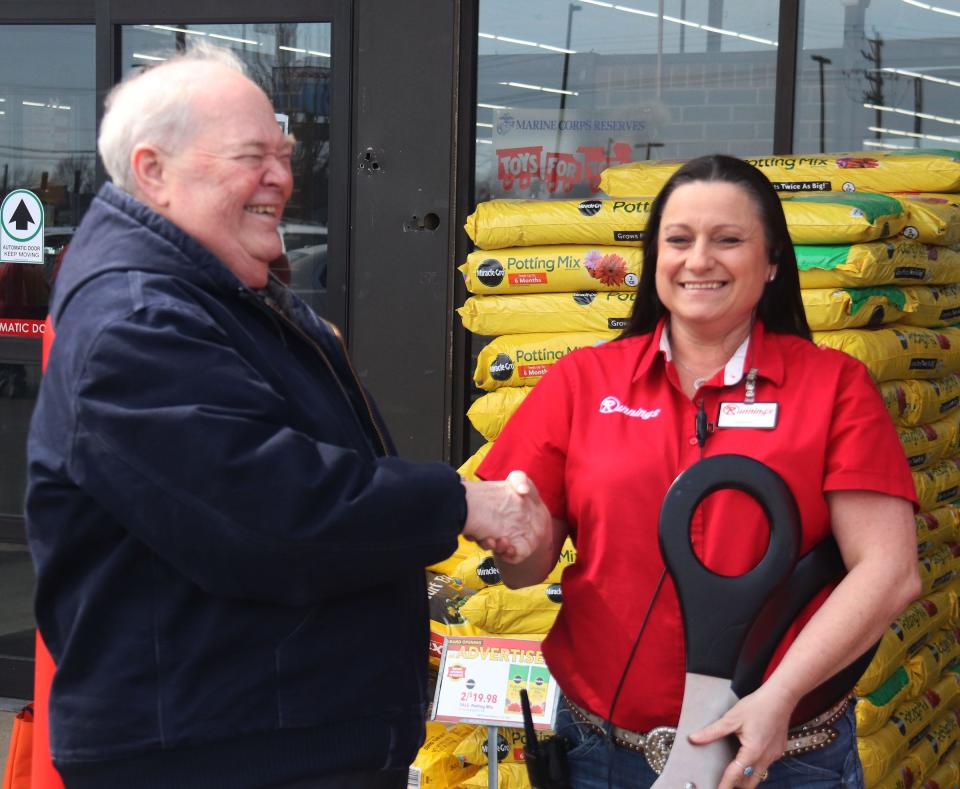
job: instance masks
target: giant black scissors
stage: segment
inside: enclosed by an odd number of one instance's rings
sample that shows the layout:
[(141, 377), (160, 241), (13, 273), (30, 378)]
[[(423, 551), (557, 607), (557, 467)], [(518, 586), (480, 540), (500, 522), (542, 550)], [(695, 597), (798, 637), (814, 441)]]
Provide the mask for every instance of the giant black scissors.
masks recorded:
[[(686, 645), (686, 682), (677, 734), (664, 768), (654, 785), (658, 789), (713, 789), (736, 754), (737, 744), (733, 736), (705, 745), (690, 744), (688, 735), (719, 719), (740, 699), (760, 686), (767, 666), (783, 636), (803, 607), (827, 584), (843, 576), (845, 568), (834, 538), (825, 539), (798, 561), (801, 533), (799, 512), (791, 490), (777, 473), (755, 459), (739, 455), (717, 455), (702, 460), (683, 472), (670, 487), (661, 508), (658, 538), (666, 567), (673, 580), (681, 607)], [(704, 498), (721, 489), (737, 489), (756, 499), (767, 517), (771, 533), (765, 554), (753, 568), (740, 576), (721, 576), (706, 568), (694, 554), (689, 533), (694, 513)], [(794, 715), (802, 720), (825, 710), (851, 688), (873, 656), (876, 646), (803, 698)]]

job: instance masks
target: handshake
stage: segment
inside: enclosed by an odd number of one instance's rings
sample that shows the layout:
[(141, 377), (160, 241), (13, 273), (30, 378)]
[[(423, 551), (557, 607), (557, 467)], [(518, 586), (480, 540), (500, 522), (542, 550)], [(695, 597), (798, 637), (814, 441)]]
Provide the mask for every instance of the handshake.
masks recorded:
[(514, 470), (502, 482), (486, 481), (463, 481), (466, 490), (467, 516), (462, 536), (478, 543), (482, 547), (493, 552), (498, 563), (517, 564), (529, 559), (551, 535), (552, 516), (539, 495), (535, 485), (523, 471)]

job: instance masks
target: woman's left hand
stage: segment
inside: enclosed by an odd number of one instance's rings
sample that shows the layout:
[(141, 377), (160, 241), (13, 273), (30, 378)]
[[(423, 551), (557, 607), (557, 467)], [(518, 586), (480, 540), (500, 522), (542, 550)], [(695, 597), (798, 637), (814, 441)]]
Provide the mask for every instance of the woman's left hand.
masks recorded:
[(703, 745), (729, 735), (735, 735), (741, 744), (734, 760), (726, 768), (717, 789), (754, 789), (765, 779), (769, 766), (783, 755), (786, 748), (789, 719), (796, 702), (769, 685), (763, 685), (757, 691), (744, 697), (721, 718), (699, 731), (688, 736), (693, 744)]

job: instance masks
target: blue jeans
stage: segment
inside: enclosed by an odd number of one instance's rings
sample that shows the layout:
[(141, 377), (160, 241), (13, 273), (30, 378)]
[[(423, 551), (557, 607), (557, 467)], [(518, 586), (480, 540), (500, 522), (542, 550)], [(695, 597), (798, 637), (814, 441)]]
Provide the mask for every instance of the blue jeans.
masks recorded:
[[(658, 777), (642, 754), (616, 746), (591, 727), (578, 721), (561, 698), (556, 721), (556, 731), (569, 739), (573, 745), (567, 755), (572, 789), (648, 789)], [(785, 757), (770, 765), (768, 778), (760, 785), (761, 789), (864, 789), (863, 772), (856, 746), (854, 710), (851, 704), (842, 718), (835, 723), (839, 736), (826, 748), (796, 757)], [(611, 758), (613, 762), (612, 782), (607, 784)]]

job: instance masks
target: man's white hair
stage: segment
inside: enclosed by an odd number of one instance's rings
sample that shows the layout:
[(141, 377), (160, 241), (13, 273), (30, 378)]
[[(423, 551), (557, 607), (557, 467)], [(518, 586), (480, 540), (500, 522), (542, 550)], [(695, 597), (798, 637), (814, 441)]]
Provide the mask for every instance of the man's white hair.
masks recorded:
[(177, 54), (164, 63), (132, 74), (111, 90), (105, 101), (105, 108), (98, 139), (98, 149), (106, 170), (116, 186), (130, 193), (136, 192), (131, 166), (131, 154), (137, 145), (147, 142), (167, 151), (177, 151), (187, 142), (194, 129), (191, 119), (193, 90), (198, 83), (195, 68), (204, 64), (220, 64), (246, 75), (244, 64), (231, 50), (204, 42), (198, 42), (185, 52)]

